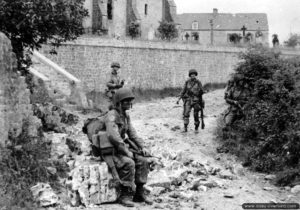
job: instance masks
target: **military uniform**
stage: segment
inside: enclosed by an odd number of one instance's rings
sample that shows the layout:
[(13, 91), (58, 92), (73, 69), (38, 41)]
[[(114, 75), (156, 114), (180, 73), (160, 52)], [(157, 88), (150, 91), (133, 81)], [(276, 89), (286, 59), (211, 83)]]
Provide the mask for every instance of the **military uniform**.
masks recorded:
[(140, 155), (136, 155), (134, 160), (127, 156), (128, 151), (127, 147), (129, 147), (129, 151), (131, 148), (125, 144), (124, 140), (126, 136), (137, 145), (139, 149), (143, 149), (143, 140), (137, 136), (136, 132), (131, 123), (129, 115), (121, 113), (114, 109), (108, 112), (105, 119), (105, 125), (107, 134), (113, 145), (115, 145), (117, 149), (117, 153), (113, 156), (113, 160), (117, 169), (120, 178), (123, 183), (127, 183), (127, 186), (133, 186), (136, 184), (144, 184), (147, 182), (147, 178), (149, 171), (149, 165), (146, 158)]
[[(130, 117), (127, 112), (131, 107), (132, 105), (131, 101), (135, 98), (130, 89), (123, 88), (116, 91), (113, 101), (114, 107), (105, 114), (95, 119), (88, 120), (83, 127), (83, 132), (87, 134), (92, 143), (93, 154), (96, 156), (100, 155), (107, 162), (111, 169), (115, 179), (120, 180), (120, 191), (119, 202), (125, 206), (131, 207), (135, 205), (131, 202), (131, 195), (136, 187), (135, 194), (133, 198), (133, 202), (144, 202), (151, 204), (152, 202), (145, 195), (143, 186), (147, 181), (150, 166), (147, 157), (147, 152), (144, 148), (143, 140), (137, 136), (136, 132), (131, 123)], [(105, 139), (109, 142), (110, 148), (114, 148), (113, 151), (108, 154), (103, 154), (104, 150), (103, 144)], [(93, 136), (103, 135), (100, 133), (105, 133), (106, 138), (104, 138), (98, 142), (97, 138), (93, 138)]]
[(241, 89), (244, 87), (239, 87), (239, 88), (235, 85), (226, 90), (225, 95), (225, 97), (224, 97), (226, 101), (230, 106), (226, 114), (225, 115), (225, 121), (226, 125), (230, 125), (235, 121), (241, 117), (243, 116), (243, 111), (242, 109), (244, 105), (248, 99), (250, 93), (248, 89)]
[[(120, 79), (120, 76), (116, 73), (118, 72), (114, 70), (113, 69), (109, 80), (106, 85), (108, 89), (106, 91), (106, 96), (110, 99), (108, 100), (112, 101), (113, 95), (114, 95), (116, 90), (122, 88), (124, 84), (124, 81)], [(114, 67), (120, 68), (120, 64), (115, 62), (116, 63), (112, 63), (111, 67), (113, 68)]]
[[(204, 103), (202, 99), (203, 89), (202, 83), (196, 78), (192, 79), (192, 77), (185, 82), (182, 92), (180, 94), (180, 98), (182, 98), (184, 103), (183, 117), (185, 129), (185, 131), (189, 122), (190, 113), (193, 107), (194, 110), (194, 122), (196, 130), (198, 129), (200, 123), (199, 118), (199, 112), (203, 107), (204, 109)], [(189, 71), (189, 77), (194, 72), (197, 76), (197, 71)]]

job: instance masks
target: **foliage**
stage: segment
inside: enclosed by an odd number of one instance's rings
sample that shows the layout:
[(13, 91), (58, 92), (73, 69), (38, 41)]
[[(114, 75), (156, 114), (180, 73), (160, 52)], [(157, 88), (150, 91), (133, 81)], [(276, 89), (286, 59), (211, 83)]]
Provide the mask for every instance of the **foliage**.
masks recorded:
[(169, 41), (173, 39), (178, 37), (178, 30), (175, 23), (174, 22), (170, 22), (163, 20), (165, 21), (161, 21), (159, 27), (158, 26), (158, 31), (162, 40), (167, 40)]
[(83, 4), (84, 0), (13, 0), (15, 1), (7, 0), (0, 0), (0, 31), (4, 33), (11, 41), (13, 50), (17, 55), (19, 71), (23, 64), (27, 65), (31, 64), (29, 56), (25, 55), (24, 51), (42, 48), (40, 46), (48, 41), (54, 46), (58, 46), (63, 42), (74, 39), (83, 33), (82, 21), (88, 14), (86, 9), (84, 9)]
[(291, 34), (288, 40), (286, 42), (285, 40), (285, 45), (288, 47), (296, 47), (299, 43), (300, 45), (300, 35), (298, 34)]
[(247, 42), (251, 42), (252, 38), (253, 40), (253, 35), (249, 32), (248, 32), (245, 37), (245, 41)]
[(194, 32), (193, 31), (192, 36), (194, 39), (194, 40), (198, 41), (199, 39), (199, 33), (198, 32)]
[[(65, 163), (50, 159), (50, 142), (47, 142), (42, 136), (42, 131), (39, 132), (39, 137), (32, 137), (28, 136), (28, 131), (30, 122), (28, 120), (24, 122), (21, 135), (15, 138), (13, 134), (9, 135), (9, 145), (5, 148), (1, 148), (1, 157), (0, 164), (1, 180), (6, 185), (2, 187), (6, 190), (4, 193), (12, 198), (8, 203), (12, 206), (17, 206), (24, 207), (33, 201), (32, 195), (30, 189), (35, 184), (38, 182), (49, 182), (54, 187), (59, 187), (58, 176), (62, 177), (66, 176), (67, 166)], [(56, 174), (52, 174), (47, 171), (47, 167), (53, 167), (57, 169), (58, 173)]]
[(235, 44), (239, 43), (242, 38), (243, 37), (239, 34), (235, 33), (231, 34), (229, 34), (229, 41)]
[(140, 36), (140, 24), (137, 22), (131, 22), (129, 26), (128, 25), (128, 30), (129, 34), (132, 38), (133, 39), (139, 36)]
[[(224, 130), (223, 135), (225, 147), (242, 158), (245, 164), (258, 171), (267, 172), (286, 172), (287, 170), (294, 169), (299, 171), (300, 167), (300, 101), (300, 63), (299, 58), (286, 60), (278, 58), (274, 53), (260, 46), (249, 49), (248, 52), (241, 54), (242, 61), (235, 70), (235, 75), (243, 75), (238, 79), (243, 81), (246, 85), (239, 88), (248, 88), (250, 93), (242, 111), (242, 117)], [(289, 179), (289, 184), (293, 181)], [(239, 77), (233, 77), (234, 80)]]

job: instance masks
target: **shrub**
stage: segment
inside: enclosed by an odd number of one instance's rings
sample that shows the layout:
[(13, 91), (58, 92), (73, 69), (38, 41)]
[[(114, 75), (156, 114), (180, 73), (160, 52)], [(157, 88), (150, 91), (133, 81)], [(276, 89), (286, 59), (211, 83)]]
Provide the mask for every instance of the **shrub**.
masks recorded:
[[(42, 136), (42, 131), (40, 130), (39, 137), (32, 137), (28, 135), (29, 121), (24, 121), (22, 133), (20, 136), (16, 137), (13, 135), (9, 135), (9, 143), (5, 148), (1, 148), (1, 155), (0, 166), (1, 178), (5, 186), (3, 186), (6, 195), (11, 198), (6, 204), (11, 205), (13, 209), (18, 208), (15, 206), (23, 207), (28, 206), (28, 203), (33, 203), (33, 199), (30, 188), (38, 182), (49, 182), (56, 190), (60, 185), (57, 177), (64, 177), (68, 169), (67, 165), (65, 163), (55, 160), (50, 160), (50, 142), (47, 142)], [(58, 173), (53, 175), (47, 171), (47, 167), (53, 167), (57, 169)]]
[(158, 26), (158, 31), (162, 40), (167, 40), (169, 41), (173, 39), (178, 37), (178, 29), (176, 28), (176, 24), (173, 22), (161, 21), (159, 27)]
[(300, 90), (299, 86), (300, 80), (299, 70), (300, 62), (294, 59), (285, 60), (279, 58), (272, 52), (260, 46), (251, 48), (245, 53), (241, 54), (242, 61), (235, 70), (235, 74), (242, 75), (243, 79), (248, 85), (250, 92), (248, 99), (243, 110), (243, 118), (236, 121), (228, 128), (224, 131), (223, 135), (225, 142), (224, 146), (244, 160), (245, 164), (250, 166), (252, 169), (263, 172), (283, 172), (289, 169), (300, 169), (300, 114), (299, 110), (300, 94)]

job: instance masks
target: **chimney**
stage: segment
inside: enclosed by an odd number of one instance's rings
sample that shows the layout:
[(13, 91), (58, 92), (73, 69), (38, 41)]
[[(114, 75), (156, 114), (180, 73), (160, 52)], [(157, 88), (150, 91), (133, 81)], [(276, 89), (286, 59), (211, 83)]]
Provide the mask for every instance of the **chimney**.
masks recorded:
[(216, 17), (218, 13), (218, 9), (217, 8), (213, 8), (213, 17)]

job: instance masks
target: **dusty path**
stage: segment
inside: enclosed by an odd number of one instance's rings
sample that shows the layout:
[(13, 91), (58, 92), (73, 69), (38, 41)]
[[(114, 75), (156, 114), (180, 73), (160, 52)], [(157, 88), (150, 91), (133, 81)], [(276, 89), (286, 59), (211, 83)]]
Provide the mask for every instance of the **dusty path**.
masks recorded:
[[(175, 104), (176, 98), (169, 98), (147, 102), (134, 104), (131, 116), (134, 125), (138, 133), (145, 141), (148, 147), (158, 156), (163, 156), (167, 152), (175, 156), (168, 159), (173, 159), (179, 161), (171, 162), (171, 166), (161, 170), (171, 175), (184, 170), (181, 166), (175, 167), (176, 163), (182, 163), (187, 160), (191, 160), (195, 163), (199, 163), (209, 172), (207, 177), (203, 179), (189, 174), (189, 181), (185, 181), (176, 187), (172, 186), (166, 189), (162, 187), (149, 187), (152, 197), (156, 202), (151, 206), (139, 205), (131, 209), (200, 209), (235, 210), (242, 209), (242, 203), (264, 203), (275, 202), (284, 203), (300, 201), (300, 196), (297, 197), (291, 194), (289, 189), (275, 187), (265, 180), (265, 175), (251, 172), (244, 168), (236, 161), (234, 157), (228, 154), (218, 154), (216, 150), (218, 143), (215, 138), (214, 132), (217, 125), (217, 119), (226, 107), (223, 97), (224, 90), (216, 90), (205, 95), (206, 106), (205, 113), (205, 118), (206, 128), (198, 133), (194, 133), (193, 119), (191, 121), (188, 133), (182, 133), (182, 104), (178, 105)], [(165, 177), (156, 170), (150, 173), (149, 182), (163, 182)], [(128, 209), (114, 204), (112, 205), (104, 205), (98, 208), (91, 209)], [(212, 183), (195, 190), (189, 190), (198, 180), (204, 183)]]

